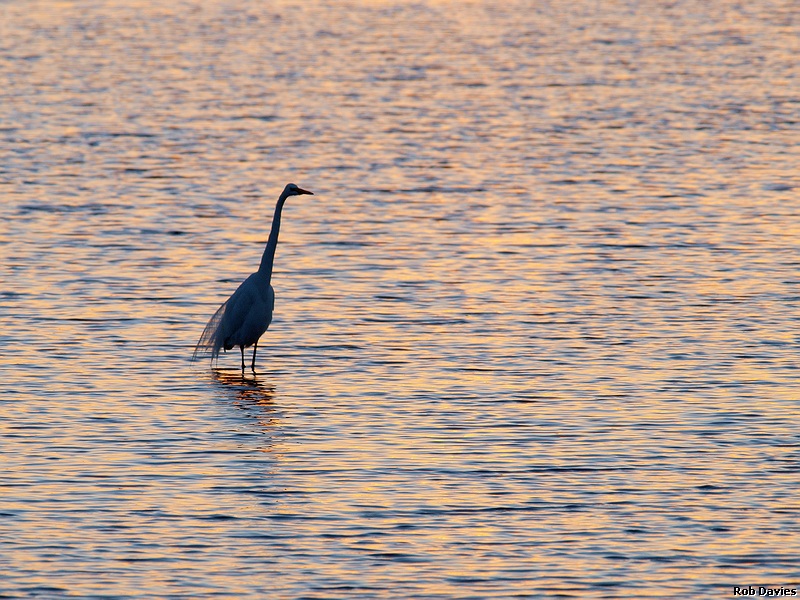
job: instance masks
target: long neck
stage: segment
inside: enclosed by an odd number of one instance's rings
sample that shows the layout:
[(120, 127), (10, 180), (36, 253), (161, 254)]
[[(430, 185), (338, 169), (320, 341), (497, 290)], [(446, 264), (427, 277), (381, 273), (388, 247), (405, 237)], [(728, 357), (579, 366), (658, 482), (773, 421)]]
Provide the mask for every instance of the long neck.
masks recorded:
[(266, 247), (264, 251), (259, 269), (259, 273), (266, 274), (267, 281), (271, 280), (275, 253), (278, 241), (280, 226), (282, 209), (286, 199), (283, 194), (279, 198), (276, 207), (272, 223), (272, 227)]

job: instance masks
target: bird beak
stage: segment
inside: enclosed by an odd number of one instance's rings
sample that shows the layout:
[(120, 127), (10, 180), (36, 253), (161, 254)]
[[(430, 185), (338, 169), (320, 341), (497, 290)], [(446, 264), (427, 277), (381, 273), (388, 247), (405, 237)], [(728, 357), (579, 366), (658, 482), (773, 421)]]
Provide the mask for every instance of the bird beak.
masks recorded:
[(305, 190), (301, 188), (297, 188), (298, 194), (303, 195), (303, 194), (308, 195), (314, 195), (313, 192), (306, 190)]

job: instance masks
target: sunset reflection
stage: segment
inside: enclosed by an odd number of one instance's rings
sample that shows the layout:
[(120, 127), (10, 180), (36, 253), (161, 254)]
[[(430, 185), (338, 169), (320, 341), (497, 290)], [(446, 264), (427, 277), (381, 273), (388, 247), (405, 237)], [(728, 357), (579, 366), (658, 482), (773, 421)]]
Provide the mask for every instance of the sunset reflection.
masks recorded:
[[(2, 392), (0, 595), (17, 598), (286, 598), (733, 597), (732, 585), (797, 586), (800, 544), (797, 540), (798, 278), (797, 10), (787, 2), (498, 2), (457, 0), (304, 2), (86, 0), (78, 3), (4, 0), (0, 6), (0, 165)], [(290, 181), (314, 191), (287, 200), (274, 264), (275, 318), (259, 342), (256, 372), (241, 370), (238, 348), (210, 361), (189, 362), (207, 319), (260, 264), (278, 195)]]
[(255, 374), (234, 369), (215, 369), (211, 371), (213, 379), (224, 386), (225, 392), (235, 397), (234, 404), (243, 408), (247, 408), (256, 406), (268, 410), (274, 407), (274, 401), (275, 387), (264, 382)]

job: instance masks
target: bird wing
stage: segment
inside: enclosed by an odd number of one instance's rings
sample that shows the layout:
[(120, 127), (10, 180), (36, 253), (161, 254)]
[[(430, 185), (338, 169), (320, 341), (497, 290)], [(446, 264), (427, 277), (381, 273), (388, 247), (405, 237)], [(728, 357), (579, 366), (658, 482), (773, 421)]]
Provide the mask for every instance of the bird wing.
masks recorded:
[(258, 341), (259, 337), (266, 331), (271, 321), (274, 302), (274, 292), (268, 282), (264, 292), (264, 282), (259, 280), (260, 276), (257, 272), (248, 277), (231, 296), (226, 302), (221, 305), (208, 322), (196, 346), (192, 360), (210, 354), (212, 361), (216, 360), (221, 350), (237, 346), (248, 347)]
[(207, 324), (197, 343), (191, 360), (194, 361), (203, 356), (211, 354), (211, 361), (216, 360), (223, 344), (223, 337), (221, 329), (221, 324), (226, 311), (230, 299), (221, 305), (210, 319)]
[(231, 296), (226, 303), (226, 308), (219, 327), (219, 343), (221, 347), (228, 349), (232, 347), (241, 345), (247, 347), (255, 343), (268, 327), (271, 320), (272, 310), (270, 298), (274, 295), (271, 287), (267, 282), (265, 288), (261, 276), (257, 273), (248, 277)]

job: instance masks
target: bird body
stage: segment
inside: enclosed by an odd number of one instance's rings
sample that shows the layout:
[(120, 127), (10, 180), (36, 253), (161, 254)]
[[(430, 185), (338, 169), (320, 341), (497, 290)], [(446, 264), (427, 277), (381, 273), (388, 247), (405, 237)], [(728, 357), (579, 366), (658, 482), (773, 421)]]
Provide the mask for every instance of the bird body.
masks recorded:
[(221, 350), (226, 351), (238, 346), (241, 350), (243, 370), (245, 368), (244, 357), (244, 349), (254, 345), (251, 367), (254, 371), (258, 339), (267, 331), (272, 319), (275, 295), (271, 282), (272, 269), (278, 240), (282, 210), (286, 199), (293, 195), (314, 194), (293, 184), (288, 184), (279, 198), (276, 206), (269, 238), (258, 271), (250, 275), (218, 309), (208, 322), (197, 344), (192, 359), (195, 360), (199, 355), (210, 353), (212, 361), (216, 360)]
[(241, 284), (226, 303), (226, 311), (221, 323), (221, 338), (223, 349), (228, 350), (236, 346), (248, 347), (254, 345), (271, 324), (274, 307), (274, 290), (269, 281), (262, 273), (258, 272), (252, 274)]

